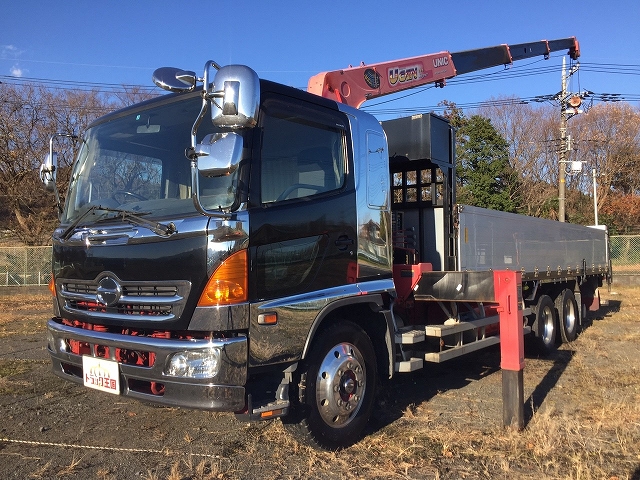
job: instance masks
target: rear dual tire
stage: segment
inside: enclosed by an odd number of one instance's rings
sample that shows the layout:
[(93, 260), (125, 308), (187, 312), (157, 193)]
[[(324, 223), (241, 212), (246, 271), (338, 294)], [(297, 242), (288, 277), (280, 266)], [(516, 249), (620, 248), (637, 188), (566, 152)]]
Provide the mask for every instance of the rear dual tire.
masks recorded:
[(579, 311), (575, 295), (570, 289), (564, 289), (558, 296), (555, 301), (555, 305), (558, 315), (558, 323), (562, 341), (564, 343), (572, 342), (576, 339), (577, 335), (579, 319)]
[(565, 289), (553, 300), (547, 295), (542, 295), (539, 299), (534, 309), (535, 318), (532, 328), (535, 338), (536, 344), (536, 348), (540, 354), (547, 355), (555, 350), (558, 342), (569, 343), (575, 340), (577, 335), (579, 320), (579, 312), (575, 294), (569, 289)]
[(557, 315), (554, 303), (548, 295), (542, 295), (539, 299), (534, 309), (535, 318), (532, 328), (535, 338), (535, 343), (536, 349), (540, 354), (545, 355), (549, 354), (556, 349), (556, 337)]

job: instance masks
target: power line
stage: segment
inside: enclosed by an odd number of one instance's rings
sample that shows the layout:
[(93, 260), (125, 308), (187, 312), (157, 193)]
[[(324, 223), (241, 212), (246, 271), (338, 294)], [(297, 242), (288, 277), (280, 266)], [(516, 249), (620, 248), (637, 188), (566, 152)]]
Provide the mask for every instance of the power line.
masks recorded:
[(45, 86), (52, 89), (93, 91), (96, 90), (111, 93), (126, 93), (130, 90), (135, 90), (150, 93), (156, 93), (160, 90), (154, 86), (131, 84), (119, 84), (96, 82), (48, 79), (46, 78), (22, 77), (16, 77), (5, 75), (0, 75), (0, 82), (15, 85), (31, 85), (36, 84)]
[[(545, 95), (541, 96), (499, 98), (474, 102), (456, 103), (456, 106), (462, 109), (475, 109), (483, 107), (517, 105), (556, 101), (555, 100), (556, 95)], [(371, 108), (383, 103), (379, 103), (374, 106), (364, 106), (363, 110), (374, 115), (408, 115), (433, 111), (437, 112), (446, 110), (447, 106), (443, 105), (427, 105), (407, 107), (389, 108)], [(628, 101), (626, 102), (633, 102), (640, 101), (640, 94), (616, 94), (588, 92), (587, 98), (604, 103)]]
[[(118, 94), (127, 94), (134, 90), (141, 93), (155, 94), (162, 93), (157, 87), (148, 85), (128, 84), (123, 84), (28, 77), (17, 77), (6, 75), (0, 75), (0, 82), (12, 85), (32, 85), (37, 84), (53, 90), (66, 90), (95, 91), (99, 93)], [(506, 68), (475, 75), (466, 75), (462, 77), (454, 77), (446, 82), (450, 86), (471, 84), (557, 73), (557, 66), (536, 66), (545, 60), (540, 59), (526, 64), (512, 65)], [(429, 111), (440, 111), (445, 109), (441, 106), (423, 106), (379, 109), (375, 107), (393, 102), (422, 93), (435, 86), (430, 85), (410, 91), (403, 95), (366, 105), (363, 110), (376, 114), (408, 114)], [(580, 63), (580, 70), (595, 73), (622, 75), (640, 75), (640, 64), (586, 63)], [(517, 99), (496, 99), (458, 104), (460, 108), (472, 109), (492, 105), (554, 101), (553, 95), (544, 95)], [(640, 94), (632, 93), (605, 93), (591, 94), (592, 100), (605, 102), (628, 101), (640, 101)], [(70, 108), (67, 104), (58, 103), (59, 108)], [(106, 112), (113, 110), (106, 107), (97, 110)]]
[[(16, 77), (8, 75), (0, 75), (0, 82), (19, 85), (36, 83), (50, 86), (52, 88), (85, 89), (105, 89), (110, 92), (116, 90), (124, 93), (129, 89), (136, 89), (149, 92), (158, 92), (158, 88), (150, 85), (128, 84), (120, 84), (99, 82), (79, 81), (29, 77)], [(557, 73), (557, 66), (550, 65), (531, 67), (545, 60), (538, 60), (525, 64), (512, 65), (507, 68), (474, 75), (466, 75), (462, 78), (455, 77), (447, 81), (447, 85), (459, 85), (498, 80), (518, 78), (553, 73)], [(598, 73), (632, 75), (640, 75), (640, 65), (634, 64), (588, 63), (580, 63), (580, 70)], [(305, 89), (307, 86), (297, 88)]]

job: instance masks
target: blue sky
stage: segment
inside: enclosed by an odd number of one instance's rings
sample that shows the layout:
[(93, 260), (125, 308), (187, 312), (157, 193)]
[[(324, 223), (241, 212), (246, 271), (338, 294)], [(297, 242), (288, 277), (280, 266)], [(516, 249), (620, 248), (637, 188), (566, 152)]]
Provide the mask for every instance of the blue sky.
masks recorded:
[[(159, 66), (175, 66), (201, 73), (205, 60), (212, 59), (221, 64), (238, 63), (250, 65), (263, 78), (302, 88), (314, 73), (365, 63), (373, 63), (447, 50), (452, 52), (495, 45), (575, 36), (580, 41), (582, 70), (571, 78), (570, 91), (589, 90), (596, 93), (620, 93), (635, 106), (640, 105), (640, 2), (634, 0), (562, 2), (552, 1), (418, 1), (345, 1), (333, 2), (234, 0), (204, 1), (84, 1), (0, 0), (0, 80), (9, 83), (37, 79), (151, 86), (152, 71)], [(424, 107), (427, 112), (443, 98), (464, 105), (503, 95), (531, 96), (553, 94), (560, 90), (562, 55), (555, 52), (549, 60), (536, 59), (517, 62), (509, 72), (499, 72), (500, 80), (450, 84), (443, 89), (432, 88), (377, 106), (377, 99), (363, 104), (371, 112), (384, 108)], [(549, 73), (533, 75), (535, 69), (556, 66)], [(602, 73), (604, 64), (614, 64), (613, 73)], [(621, 65), (635, 65), (623, 75)], [(526, 75), (514, 75), (524, 68)], [(503, 69), (482, 71), (489, 74)]]

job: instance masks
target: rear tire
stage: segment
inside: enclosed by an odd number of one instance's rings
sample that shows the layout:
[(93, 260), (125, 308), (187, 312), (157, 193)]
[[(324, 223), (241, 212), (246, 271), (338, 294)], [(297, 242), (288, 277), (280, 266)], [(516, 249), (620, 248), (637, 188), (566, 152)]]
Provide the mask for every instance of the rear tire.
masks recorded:
[(548, 355), (556, 349), (556, 336), (557, 316), (554, 304), (550, 297), (546, 295), (542, 295), (539, 299), (534, 310), (535, 317), (532, 330), (536, 338), (536, 348), (541, 355)]
[(331, 326), (319, 334), (307, 357), (306, 364), (298, 378), (300, 381), (297, 387), (303, 391), (299, 399), (293, 399), (291, 413), (282, 419), (286, 429), (298, 440), (313, 447), (334, 450), (340, 449), (353, 444), (359, 439), (371, 415), (376, 387), (376, 356), (369, 336), (358, 326), (350, 322), (342, 322)]
[(568, 343), (574, 341), (577, 335), (579, 319), (579, 312), (574, 292), (568, 289), (564, 289), (555, 301), (555, 307), (557, 310), (562, 343)]

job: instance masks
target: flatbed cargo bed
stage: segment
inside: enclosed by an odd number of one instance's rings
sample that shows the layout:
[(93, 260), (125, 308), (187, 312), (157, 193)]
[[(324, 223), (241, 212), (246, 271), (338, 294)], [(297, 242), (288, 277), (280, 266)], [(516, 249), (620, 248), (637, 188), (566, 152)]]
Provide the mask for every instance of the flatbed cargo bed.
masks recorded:
[(606, 274), (610, 272), (609, 265), (608, 234), (605, 226), (589, 227), (463, 205), (457, 205), (457, 243), (459, 271), (508, 270), (521, 271), (523, 280), (544, 279), (554, 279), (580, 275)]

